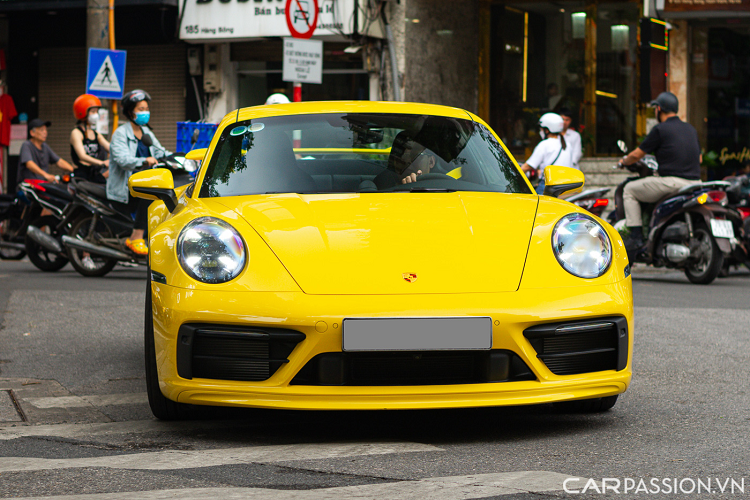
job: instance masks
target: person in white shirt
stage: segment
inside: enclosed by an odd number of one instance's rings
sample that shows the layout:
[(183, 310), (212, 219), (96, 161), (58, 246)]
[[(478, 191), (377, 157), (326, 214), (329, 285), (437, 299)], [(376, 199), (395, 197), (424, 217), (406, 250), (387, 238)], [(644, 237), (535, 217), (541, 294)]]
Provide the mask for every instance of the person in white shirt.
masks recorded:
[(544, 176), (544, 169), (550, 165), (556, 165), (568, 167), (573, 167), (573, 158), (571, 148), (567, 146), (565, 139), (562, 134), (564, 126), (562, 117), (554, 113), (546, 113), (539, 119), (540, 133), (543, 139), (535, 148), (532, 154), (521, 167), (526, 172), (533, 170), (537, 170), (540, 180), (537, 189), (537, 194), (543, 194), (545, 185)]
[(580, 170), (579, 163), (582, 156), (582, 142), (580, 134), (575, 130), (571, 128), (572, 120), (572, 112), (566, 108), (562, 108), (558, 114), (562, 117), (564, 126), (563, 131), (563, 136), (567, 144), (571, 149), (573, 160), (573, 167)]

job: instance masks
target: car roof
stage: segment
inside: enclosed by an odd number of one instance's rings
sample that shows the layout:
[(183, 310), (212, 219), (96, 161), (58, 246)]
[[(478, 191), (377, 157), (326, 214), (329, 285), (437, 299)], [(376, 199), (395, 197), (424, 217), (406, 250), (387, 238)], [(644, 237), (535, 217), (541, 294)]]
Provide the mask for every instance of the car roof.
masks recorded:
[[(340, 113), (391, 113), (428, 115), (467, 119), (475, 119), (473, 115), (465, 110), (453, 107), (432, 104), (386, 101), (314, 101), (283, 104), (265, 105), (243, 108), (237, 110), (233, 121), (241, 121), (261, 117), (301, 114)], [(229, 118), (234, 112), (227, 115), (225, 119)]]

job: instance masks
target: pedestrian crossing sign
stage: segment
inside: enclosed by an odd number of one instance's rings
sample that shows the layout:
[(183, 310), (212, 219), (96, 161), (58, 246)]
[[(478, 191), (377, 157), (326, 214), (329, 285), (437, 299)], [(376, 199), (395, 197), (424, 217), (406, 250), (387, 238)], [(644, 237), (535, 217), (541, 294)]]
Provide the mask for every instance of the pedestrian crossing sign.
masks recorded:
[(121, 99), (123, 95), (124, 82), (125, 78), (126, 51), (118, 50), (110, 50), (90, 48), (88, 58), (86, 93), (94, 95), (100, 98), (109, 99)]

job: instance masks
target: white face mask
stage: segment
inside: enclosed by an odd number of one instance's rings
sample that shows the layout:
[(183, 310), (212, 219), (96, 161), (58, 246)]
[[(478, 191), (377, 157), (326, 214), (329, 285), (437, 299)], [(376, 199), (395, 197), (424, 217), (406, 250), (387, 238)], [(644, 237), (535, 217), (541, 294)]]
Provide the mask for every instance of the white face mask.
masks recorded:
[(98, 122), (99, 117), (98, 113), (93, 113), (88, 115), (88, 122), (91, 126), (95, 126)]

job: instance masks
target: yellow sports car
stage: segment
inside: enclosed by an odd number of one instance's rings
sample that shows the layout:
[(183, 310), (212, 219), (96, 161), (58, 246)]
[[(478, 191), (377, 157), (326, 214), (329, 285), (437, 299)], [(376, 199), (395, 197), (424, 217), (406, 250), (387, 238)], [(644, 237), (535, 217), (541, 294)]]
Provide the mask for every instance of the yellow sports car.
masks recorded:
[(621, 239), (610, 225), (556, 196), (582, 188), (583, 173), (563, 167), (547, 167), (545, 195), (538, 196), (501, 141), (480, 118), (464, 110), (434, 105), (384, 102), (310, 102), (243, 108), (224, 117), (208, 149), (191, 151), (186, 157), (203, 161), (194, 184), (175, 190), (169, 170), (155, 169), (133, 174), (128, 182), (132, 196), (156, 200), (149, 209), (149, 277), (145, 321), (145, 347), (149, 401), (154, 414), (161, 419), (180, 418), (189, 404), (298, 409), (418, 409), (559, 403), (570, 411), (601, 411), (611, 408), (630, 383), (633, 321), (630, 269)]

